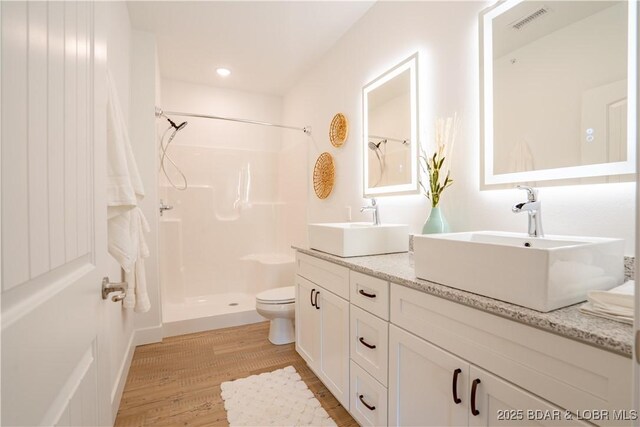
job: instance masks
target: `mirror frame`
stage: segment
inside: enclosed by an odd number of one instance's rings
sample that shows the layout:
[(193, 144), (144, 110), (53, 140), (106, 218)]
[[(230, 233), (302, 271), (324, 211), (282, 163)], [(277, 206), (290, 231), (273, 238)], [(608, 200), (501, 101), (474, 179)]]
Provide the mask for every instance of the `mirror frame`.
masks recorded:
[(492, 20), (502, 13), (514, 7), (525, 0), (502, 0), (480, 13), (479, 23), (480, 45), (480, 123), (481, 155), (480, 176), (481, 189), (491, 189), (504, 184), (513, 184), (527, 182), (554, 181), (578, 178), (614, 176), (629, 174), (635, 174), (636, 170), (637, 92), (637, 2), (633, 1), (628, 1), (627, 98), (627, 160), (623, 162), (616, 162), (501, 174), (494, 174), (493, 127), (493, 65)]
[[(363, 141), (362, 148), (363, 156), (362, 160), (363, 168), (363, 194), (365, 198), (383, 196), (414, 194), (419, 194), (418, 146), (418, 54), (417, 52), (412, 55), (365, 85), (362, 92), (363, 112)], [(368, 94), (372, 91), (386, 83), (406, 70), (410, 70), (410, 87), (411, 117), (410, 145), (412, 178), (411, 182), (406, 184), (392, 185), (381, 187), (368, 187), (368, 175), (369, 171), (368, 162), (368, 141), (369, 137), (368, 128)]]

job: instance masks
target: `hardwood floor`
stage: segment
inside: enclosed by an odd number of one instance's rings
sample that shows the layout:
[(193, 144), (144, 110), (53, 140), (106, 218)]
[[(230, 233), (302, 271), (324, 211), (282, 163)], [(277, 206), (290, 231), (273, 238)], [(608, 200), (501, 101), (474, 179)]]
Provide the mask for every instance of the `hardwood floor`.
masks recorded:
[(338, 426), (357, 426), (357, 424), (307, 366), (303, 359), (296, 353), (294, 344), (275, 346), (267, 340), (269, 322), (167, 338), (163, 342), (139, 347), (135, 350), (115, 425), (120, 426), (228, 426), (223, 402), (220, 396), (220, 386), (222, 382), (270, 371), (292, 365)]

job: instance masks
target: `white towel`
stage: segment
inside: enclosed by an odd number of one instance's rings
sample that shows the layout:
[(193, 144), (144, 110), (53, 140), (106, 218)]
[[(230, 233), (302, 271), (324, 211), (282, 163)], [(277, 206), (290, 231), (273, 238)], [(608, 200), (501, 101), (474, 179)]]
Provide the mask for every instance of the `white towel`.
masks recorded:
[(588, 301), (580, 307), (580, 311), (590, 314), (630, 324), (633, 324), (634, 310), (635, 281), (629, 281), (608, 291), (592, 291), (588, 292)]
[(124, 308), (133, 308), (138, 312), (145, 312), (149, 310), (150, 304), (147, 293), (143, 258), (148, 257), (149, 253), (144, 236), (144, 232), (149, 232), (149, 227), (137, 203), (144, 197), (144, 189), (131, 146), (116, 89), (111, 75), (107, 71), (108, 83), (107, 132), (107, 206), (108, 228), (108, 251), (118, 261), (125, 273), (128, 289), (124, 302)]

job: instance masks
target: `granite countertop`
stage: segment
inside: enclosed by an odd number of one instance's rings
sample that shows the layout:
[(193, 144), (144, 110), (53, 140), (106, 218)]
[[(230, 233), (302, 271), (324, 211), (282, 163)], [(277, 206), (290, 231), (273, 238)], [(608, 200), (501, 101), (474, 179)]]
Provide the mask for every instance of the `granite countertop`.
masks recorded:
[(544, 313), (516, 305), (442, 285), (415, 277), (413, 252), (383, 255), (343, 258), (311, 249), (293, 247), (299, 252), (338, 264), (356, 271), (453, 301), (531, 326), (629, 357), (632, 356), (633, 326), (584, 314), (579, 311), (579, 304)]

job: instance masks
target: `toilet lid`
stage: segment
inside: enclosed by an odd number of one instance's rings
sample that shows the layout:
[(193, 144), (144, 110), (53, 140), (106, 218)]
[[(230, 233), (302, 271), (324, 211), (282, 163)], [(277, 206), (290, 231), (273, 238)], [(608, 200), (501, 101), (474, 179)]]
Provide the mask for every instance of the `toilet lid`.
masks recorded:
[(259, 302), (276, 304), (281, 303), (290, 303), (295, 301), (295, 286), (289, 286), (287, 287), (282, 287), (268, 290), (257, 294), (256, 299)]

